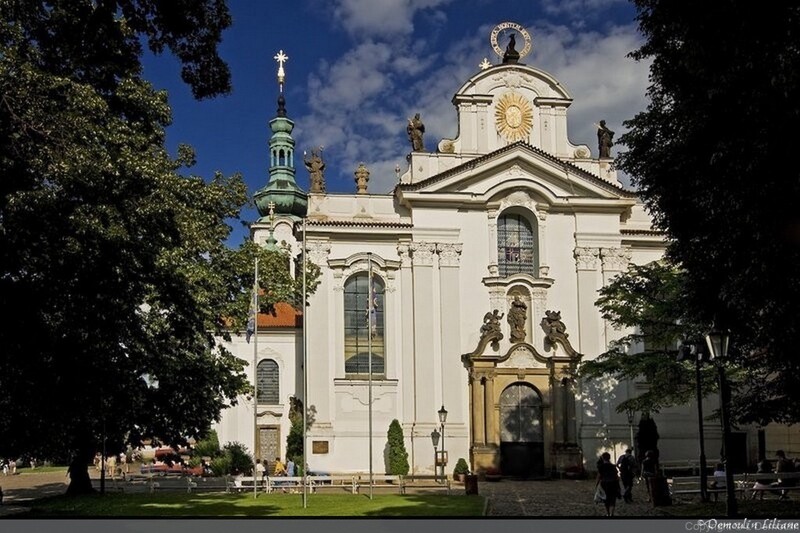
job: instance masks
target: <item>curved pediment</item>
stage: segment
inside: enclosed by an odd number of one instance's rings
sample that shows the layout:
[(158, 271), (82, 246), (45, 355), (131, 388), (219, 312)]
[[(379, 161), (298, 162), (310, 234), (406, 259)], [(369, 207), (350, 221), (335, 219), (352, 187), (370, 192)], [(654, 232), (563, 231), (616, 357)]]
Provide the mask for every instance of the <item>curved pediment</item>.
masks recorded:
[(634, 203), (635, 193), (595, 176), (580, 168), (553, 157), (522, 142), (518, 142), (494, 153), (475, 159), (419, 182), (397, 185), (396, 192), (402, 204), (409, 206), (415, 203), (435, 200), (445, 202), (474, 203), (485, 204), (499, 199), (515, 190), (524, 189), (540, 201), (550, 205), (567, 204), (573, 206), (576, 199), (591, 201), (601, 200), (612, 209), (615, 205), (607, 201), (612, 200), (621, 201), (620, 205), (626, 208)]

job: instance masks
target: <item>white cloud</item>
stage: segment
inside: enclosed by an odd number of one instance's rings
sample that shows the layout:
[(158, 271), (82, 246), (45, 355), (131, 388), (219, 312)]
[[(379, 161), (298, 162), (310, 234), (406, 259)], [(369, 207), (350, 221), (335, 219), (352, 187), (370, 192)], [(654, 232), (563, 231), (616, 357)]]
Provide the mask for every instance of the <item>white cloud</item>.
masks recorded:
[[(478, 65), (484, 57), (497, 61), (487, 41), (488, 25), (440, 50), (423, 40), (382, 42), (379, 37), (364, 37), (350, 50), (333, 63), (321, 63), (317, 72), (309, 77), (308, 86), (310, 114), (299, 118), (295, 137), (308, 147), (322, 145), (326, 148), (328, 189), (336, 191), (355, 191), (352, 173), (362, 160), (371, 171), (369, 191), (388, 192), (396, 182), (394, 169), (397, 164), (405, 171), (405, 157), (411, 148), (405, 130), (408, 117), (419, 112), (426, 127), (425, 146), (434, 151), (439, 140), (457, 136), (457, 114), (450, 100), (462, 84), (479, 71)], [(574, 144), (587, 144), (597, 156), (596, 123), (603, 118), (618, 137), (622, 134), (622, 122), (644, 108), (649, 65), (638, 64), (625, 56), (640, 45), (641, 40), (634, 25), (608, 27), (592, 32), (573, 32), (573, 27), (545, 24), (529, 27), (534, 39), (534, 51), (523, 62), (547, 71), (563, 83), (575, 99), (568, 113), (569, 137)], [(379, 1), (383, 19), (394, 15), (411, 23), (414, 11), (444, 3), (436, 0), (418, 1), (406, 0), (401, 2)], [(353, 15), (345, 18), (349, 31), (374, 16), (373, 4), (357, 16), (358, 6), (366, 5), (365, 0), (340, 0), (338, 9)], [(615, 0), (596, 0), (584, 3), (607, 3)], [(393, 10), (403, 8), (402, 14)]]
[[(449, 3), (453, 0), (338, 0), (333, 7), (333, 12), (335, 17), (349, 34), (355, 38), (400, 35), (409, 35), (413, 33), (413, 19), (416, 13), (420, 11), (433, 9)], [(439, 20), (446, 19), (445, 14), (441, 11), (434, 11), (431, 15), (433, 19)]]

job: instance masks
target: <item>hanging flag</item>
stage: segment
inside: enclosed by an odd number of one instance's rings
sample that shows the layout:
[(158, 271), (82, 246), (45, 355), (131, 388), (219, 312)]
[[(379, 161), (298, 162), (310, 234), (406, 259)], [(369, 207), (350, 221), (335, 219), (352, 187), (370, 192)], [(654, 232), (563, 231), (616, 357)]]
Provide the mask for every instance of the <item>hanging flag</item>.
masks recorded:
[(253, 299), (251, 304), (246, 327), (246, 341), (249, 345), (251, 337), (255, 334), (255, 321), (256, 317), (254, 299)]
[(256, 258), (254, 265), (254, 282), (250, 308), (246, 328), (246, 341), (249, 345), (251, 337), (255, 334), (257, 326), (256, 322), (257, 318), (258, 300), (258, 258)]

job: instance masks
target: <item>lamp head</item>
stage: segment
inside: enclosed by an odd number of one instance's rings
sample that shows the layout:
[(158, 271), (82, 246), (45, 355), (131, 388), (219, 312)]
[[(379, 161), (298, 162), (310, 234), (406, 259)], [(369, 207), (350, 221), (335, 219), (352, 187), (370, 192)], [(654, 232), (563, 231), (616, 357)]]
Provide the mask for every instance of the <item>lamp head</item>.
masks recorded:
[(448, 413), (443, 404), (441, 408), (438, 412), (439, 420), (442, 425), (446, 424), (447, 415)]
[(435, 430), (431, 433), (431, 437), (432, 443), (434, 448), (438, 447), (438, 444), (441, 436), (437, 429), (433, 429)]
[(706, 341), (710, 354), (710, 359), (713, 360), (717, 359), (722, 360), (727, 358), (730, 337), (728, 332), (714, 326), (710, 332), (706, 336)]

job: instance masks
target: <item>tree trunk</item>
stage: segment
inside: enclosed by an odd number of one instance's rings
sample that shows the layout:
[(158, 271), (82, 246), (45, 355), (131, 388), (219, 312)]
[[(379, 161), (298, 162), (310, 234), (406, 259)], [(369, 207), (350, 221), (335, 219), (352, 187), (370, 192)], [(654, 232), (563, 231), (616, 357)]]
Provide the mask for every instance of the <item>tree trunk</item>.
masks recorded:
[(90, 461), (94, 454), (90, 451), (84, 451), (76, 454), (73, 458), (69, 466), (68, 471), (70, 478), (70, 483), (65, 494), (71, 496), (87, 494), (95, 492), (92, 486), (88, 471), (88, 466)]

